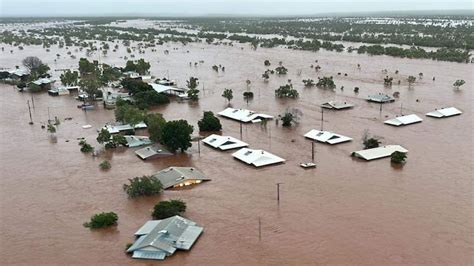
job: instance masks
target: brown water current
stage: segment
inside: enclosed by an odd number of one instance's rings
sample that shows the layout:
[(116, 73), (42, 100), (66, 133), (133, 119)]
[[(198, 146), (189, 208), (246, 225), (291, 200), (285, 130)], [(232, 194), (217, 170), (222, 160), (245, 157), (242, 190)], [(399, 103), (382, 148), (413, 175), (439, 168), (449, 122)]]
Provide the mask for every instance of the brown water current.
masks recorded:
[[(468, 265), (473, 263), (473, 132), (473, 65), (321, 51), (316, 53), (275, 48), (252, 50), (247, 47), (166, 44), (139, 56), (151, 62), (153, 75), (160, 77), (167, 73), (182, 86), (191, 75), (200, 78), (200, 101), (196, 104), (174, 101), (153, 111), (161, 112), (167, 120), (184, 118), (195, 126), (205, 110), (219, 112), (228, 105), (221, 95), (225, 87), (234, 90), (233, 107), (255, 110), (276, 116), (289, 107), (298, 107), (304, 114), (297, 127), (288, 129), (269, 121), (266, 128), (256, 124), (244, 125), (242, 138), (254, 148), (267, 150), (287, 160), (284, 164), (257, 169), (233, 159), (230, 152), (219, 152), (203, 145), (199, 155), (196, 142), (186, 154), (145, 162), (136, 157), (133, 149), (120, 149), (94, 158), (80, 152), (77, 138), (84, 137), (98, 149), (96, 129), (115, 118), (113, 111), (101, 108), (85, 112), (77, 108), (73, 96), (52, 97), (46, 94), (21, 93), (9, 85), (0, 85), (1, 126), (0, 195), (0, 264), (59, 265), (119, 265), (142, 264), (195, 265), (298, 265), (338, 264), (399, 265), (413, 264), (434, 265)], [(133, 241), (133, 233), (150, 217), (151, 209), (159, 200), (182, 198), (187, 204), (186, 216), (204, 227), (204, 233), (189, 252), (179, 252), (162, 262), (133, 260), (124, 253), (125, 244)], [(169, 166), (196, 166), (213, 180), (190, 189), (163, 192), (162, 196), (135, 200), (128, 199), (121, 186), (130, 178), (150, 174)], [(319, 104), (329, 100), (351, 101), (357, 105), (352, 110), (324, 113), (324, 128), (353, 138), (353, 142), (332, 146), (315, 143), (317, 169), (303, 170), (298, 163), (311, 161), (311, 143), (303, 137), (306, 132), (321, 125)], [(361, 139), (366, 128), (374, 135), (381, 136), (383, 144), (401, 144), (409, 150), (407, 163), (401, 168), (392, 166), (389, 159), (366, 162), (350, 158), (351, 152), (362, 149)], [(54, 69), (77, 67), (78, 59), (62, 58), (55, 63), (56, 53), (66, 56), (66, 49), (53, 47), (48, 54), (42, 47), (29, 47), (11, 54), (9, 46), (1, 54), (1, 67), (15, 67), (25, 56), (36, 55)], [(113, 229), (92, 231), (81, 226), (93, 213), (114, 210), (119, 216), (119, 225)], [(400, 113), (401, 102), (405, 114), (415, 113), (425, 120), (421, 123), (399, 128), (384, 125), (383, 121)], [(314, 88), (303, 88), (302, 79), (333, 75), (337, 86), (336, 92)], [(378, 104), (367, 103), (364, 99), (368, 94), (382, 92), (390, 94), (400, 91), (400, 98), (394, 103), (384, 105), (381, 115)], [(261, 80), (264, 59), (269, 59), (274, 69), (280, 60), (290, 70), (287, 76), (272, 75), (268, 84)], [(300, 99), (276, 100), (273, 91), (290, 79), (300, 94)], [(454, 106), (463, 111), (463, 115), (446, 119), (429, 118), (423, 115), (436, 108)], [(51, 117), (58, 116), (62, 122), (56, 134), (57, 143), (52, 142), (48, 133), (39, 126), (48, 120), (48, 108)], [(222, 118), (223, 134), (240, 138), (239, 123)], [(122, 46), (119, 51), (100, 58), (101, 62), (123, 66), (125, 52)], [(242, 96), (247, 78), (256, 97), (246, 105)], [(391, 89), (383, 88), (384, 68), (396, 81)], [(409, 89), (405, 80), (408, 75), (418, 76), (419, 71), (425, 75)], [(29, 125), (27, 101), (34, 97), (33, 126)], [(111, 159), (112, 169), (100, 172), (98, 165), (104, 158)], [(467, 80), (461, 90), (454, 90), (451, 83), (460, 78)], [(282, 182), (280, 205), (276, 199), (276, 182)], [(210, 68), (215, 64), (225, 65), (225, 72), (217, 73)], [(258, 237), (258, 217), (262, 221), (262, 238)], [(310, 68), (311, 63), (323, 67), (319, 73)], [(188, 63), (200, 60), (206, 61), (195, 68)], [(360, 87), (359, 95), (352, 92), (355, 86)], [(93, 125), (92, 129), (81, 129), (86, 124)]]

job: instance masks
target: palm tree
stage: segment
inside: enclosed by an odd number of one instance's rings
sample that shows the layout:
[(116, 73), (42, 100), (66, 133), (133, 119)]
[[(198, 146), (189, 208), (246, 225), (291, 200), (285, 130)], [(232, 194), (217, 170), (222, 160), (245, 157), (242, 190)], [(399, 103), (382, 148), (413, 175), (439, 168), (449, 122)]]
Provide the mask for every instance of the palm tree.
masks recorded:
[(228, 104), (230, 104), (230, 102), (233, 98), (233, 93), (232, 89), (224, 89), (222, 96), (222, 98), (223, 96), (226, 100), (227, 98)]

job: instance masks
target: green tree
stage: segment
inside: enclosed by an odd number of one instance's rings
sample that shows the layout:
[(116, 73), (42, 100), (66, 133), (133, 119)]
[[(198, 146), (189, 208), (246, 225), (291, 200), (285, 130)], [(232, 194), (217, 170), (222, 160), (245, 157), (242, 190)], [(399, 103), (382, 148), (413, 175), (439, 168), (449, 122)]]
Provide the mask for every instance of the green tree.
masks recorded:
[(317, 81), (316, 85), (318, 88), (332, 89), (336, 88), (336, 84), (335, 84), (332, 76), (328, 77), (326, 77), (320, 78), (318, 76), (318, 83)]
[(88, 96), (89, 101), (90, 100), (94, 100), (96, 97), (101, 95), (101, 92), (99, 92), (99, 89), (101, 85), (96, 78), (88, 78), (86, 79), (82, 79), (79, 83), (80, 89), (85, 92)]
[(47, 131), (53, 135), (55, 132), (56, 134), (56, 128), (53, 124), (49, 123), (48, 123), (47, 127)]
[(84, 153), (89, 153), (94, 151), (94, 147), (93, 147), (84, 140), (82, 140), (79, 142), (79, 146), (81, 146), (81, 147), (80, 151)]
[(376, 138), (372, 137), (373, 138), (368, 138), (363, 141), (364, 149), (370, 149), (379, 147), (379, 146), (381, 143), (381, 141)]
[(132, 127), (141, 122), (144, 121), (145, 116), (145, 112), (135, 107), (128, 104), (123, 104), (121, 105), (117, 105), (115, 111), (115, 115), (116, 121), (131, 125)]
[(286, 75), (288, 71), (287, 68), (284, 67), (284, 66), (280, 66), (276, 68), (275, 71), (278, 75)]
[(79, 73), (76, 71), (67, 70), (62, 74), (60, 75), (60, 79), (62, 84), (65, 86), (76, 86), (78, 83)]
[(271, 64), (269, 60), (265, 60), (264, 62), (264, 66), (270, 66)]
[(162, 130), (166, 123), (166, 120), (163, 118), (162, 114), (156, 113), (152, 114), (147, 114), (144, 120), (147, 126), (149, 134), (150, 140), (154, 142), (160, 142), (161, 138)]
[(79, 71), (81, 75), (81, 76), (85, 74), (92, 74), (97, 72), (97, 67), (94, 63), (89, 61), (85, 58), (80, 58), (79, 63)]
[(152, 213), (152, 217), (155, 219), (165, 219), (173, 216), (182, 214), (186, 209), (186, 205), (184, 201), (177, 199), (179, 200), (162, 201), (155, 205)]
[(224, 89), (222, 96), (223, 97), (230, 103), (230, 102), (233, 98), (233, 93), (232, 89)]
[(103, 128), (102, 128), (98, 135), (97, 139), (96, 137), (97, 142), (101, 144), (109, 142), (111, 139), (111, 135), (107, 129)]
[(143, 59), (140, 59), (135, 62), (130, 60), (128, 62), (127, 60), (126, 66), (124, 69), (124, 71), (131, 71), (136, 72), (141, 75), (143, 75), (147, 74), (151, 66), (150, 64)]
[(151, 196), (160, 194), (163, 188), (162, 183), (154, 176), (144, 176), (140, 177), (137, 177), (130, 179), (128, 184), (123, 184), (123, 188), (130, 198), (134, 198), (144, 196)]
[(111, 165), (109, 161), (106, 160), (102, 161), (99, 165), (99, 167), (103, 170), (107, 170), (111, 168)]
[(290, 127), (293, 121), (293, 114), (292, 114), (289, 112), (285, 112), (283, 116), (281, 118), (282, 122), (282, 126), (286, 127)]
[(416, 78), (415, 76), (414, 76), (409, 76), (407, 79), (409, 86), (411, 86), (414, 82), (415, 84)]
[(85, 228), (86, 227), (91, 229), (95, 229), (108, 227), (112, 226), (117, 225), (118, 220), (118, 216), (116, 213), (112, 212), (107, 212), (109, 213), (102, 212), (91, 217), (90, 221), (83, 224)]
[(198, 126), (200, 131), (220, 131), (222, 128), (221, 124), (219, 120), (214, 114), (212, 111), (205, 111), (202, 119), (198, 121)]
[(290, 98), (296, 98), (300, 95), (299, 94), (295, 88), (294, 90), (292, 84), (286, 84), (288, 85), (281, 86), (276, 90), (275, 91), (275, 95), (280, 98), (285, 98), (283, 97)]
[(465, 84), (465, 80), (459, 79), (460, 80), (456, 80), (453, 84), (453, 88), (454, 86), (457, 90), (458, 89), (463, 85)]
[(313, 79), (306, 79), (301, 81), (303, 82), (305, 87), (312, 87), (316, 85)]
[(166, 146), (173, 152), (179, 149), (183, 152), (192, 146), (191, 141), (191, 135), (193, 131), (193, 126), (189, 125), (186, 120), (177, 120), (173, 121), (168, 121), (162, 129), (162, 133), (161, 142)]
[(401, 152), (397, 151), (396, 151), (391, 154), (391, 162), (394, 163), (399, 164), (404, 163), (407, 157), (406, 153)]
[(188, 92), (187, 90), (188, 98), (194, 101), (198, 100), (199, 96), (198, 97), (199, 91), (197, 88), (198, 84), (199, 86), (198, 78), (192, 77), (191, 76), (187, 82)]

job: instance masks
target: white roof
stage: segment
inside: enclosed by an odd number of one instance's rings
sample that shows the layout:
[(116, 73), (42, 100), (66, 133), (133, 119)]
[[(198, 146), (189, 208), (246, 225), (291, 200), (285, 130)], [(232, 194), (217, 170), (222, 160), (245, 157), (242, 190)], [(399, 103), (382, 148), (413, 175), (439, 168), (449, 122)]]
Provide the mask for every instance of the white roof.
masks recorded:
[(233, 157), (242, 161), (248, 164), (251, 164), (257, 167), (280, 163), (285, 161), (285, 159), (279, 157), (263, 150), (255, 150), (247, 148), (243, 148), (232, 154)]
[(387, 145), (385, 146), (363, 150), (354, 152), (354, 156), (362, 158), (366, 160), (372, 160), (387, 157), (389, 156), (396, 151), (406, 153), (409, 151), (403, 147), (399, 145)]
[(463, 113), (455, 107), (449, 107), (447, 108), (437, 109), (434, 111), (427, 113), (426, 116), (434, 117), (438, 118), (447, 117), (457, 115), (459, 115)]
[(383, 103), (395, 101), (395, 99), (393, 97), (383, 93), (379, 93), (374, 95), (369, 95), (367, 99), (369, 101), (377, 102), (379, 103)]
[(240, 148), (248, 146), (248, 144), (233, 137), (229, 136), (222, 136), (214, 134), (213, 134), (201, 140), (206, 144), (211, 146), (214, 148), (222, 150), (226, 150)]
[(168, 93), (172, 91), (175, 92), (181, 93), (186, 92), (184, 91), (186, 90), (175, 87), (169, 86), (153, 83), (148, 83), (156, 92), (161, 93)]
[(353, 139), (352, 138), (338, 134), (332, 132), (326, 131), (321, 131), (313, 129), (308, 132), (304, 135), (307, 138), (309, 138), (317, 141), (326, 143), (331, 144), (336, 144), (344, 142), (350, 141)]
[(384, 121), (385, 124), (387, 124), (395, 126), (407, 125), (420, 122), (423, 120), (415, 114), (409, 114), (411, 115), (407, 115), (398, 117)]
[(29, 75), (29, 70), (20, 68), (19, 69), (9, 70), (8, 72), (13, 75), (16, 75), (20, 77), (27, 75)]
[(40, 79), (39, 79), (35, 81), (33, 81), (33, 83), (39, 86), (43, 84), (48, 84), (54, 82), (54, 80), (46, 78), (42, 78)]
[(230, 108), (230, 107), (218, 113), (220, 115), (225, 117), (243, 122), (250, 122), (254, 120), (261, 119), (273, 119), (273, 116), (265, 114), (257, 113), (253, 111), (245, 109), (238, 109)]
[(340, 101), (331, 101), (321, 104), (321, 108), (322, 107), (330, 109), (343, 109), (350, 108), (354, 107), (354, 104), (346, 102)]
[[(104, 129), (108, 130), (110, 134), (120, 133), (118, 132), (123, 131), (131, 130), (133, 129), (131, 125), (127, 124), (123, 125), (108, 125), (104, 126)], [(140, 122), (133, 127), (136, 129), (140, 129), (147, 128), (146, 124), (144, 122)]]

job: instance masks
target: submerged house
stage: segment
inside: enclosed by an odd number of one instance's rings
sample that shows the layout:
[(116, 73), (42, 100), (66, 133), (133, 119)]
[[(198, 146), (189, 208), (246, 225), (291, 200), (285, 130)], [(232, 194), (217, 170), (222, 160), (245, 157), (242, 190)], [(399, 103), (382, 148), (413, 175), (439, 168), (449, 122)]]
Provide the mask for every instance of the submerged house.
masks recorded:
[(273, 119), (273, 116), (265, 114), (260, 113), (256, 113), (253, 111), (245, 109), (238, 109), (230, 108), (230, 107), (218, 113), (221, 116), (225, 117), (242, 122), (246, 123), (250, 122), (255, 123), (261, 122), (262, 120)]
[(124, 136), (127, 142), (126, 146), (129, 147), (137, 147), (141, 146), (148, 145), (152, 144), (152, 141), (146, 136), (141, 136), (128, 135)]
[(191, 167), (170, 167), (160, 171), (154, 175), (162, 184), (164, 189), (172, 188), (176, 188), (198, 184), (202, 183), (204, 181), (208, 181), (212, 180), (207, 177), (200, 171), (195, 168)]
[(308, 132), (304, 135), (307, 138), (320, 142), (331, 144), (331, 145), (345, 142), (353, 140), (352, 139), (352, 138), (335, 133), (327, 131), (322, 131), (313, 129)]
[(354, 152), (353, 151), (353, 156), (367, 160), (367, 161), (372, 160), (378, 159), (391, 156), (394, 152), (398, 151), (399, 152), (406, 153), (409, 151), (403, 147), (399, 145), (385, 145), (385, 146), (369, 149), (362, 150)]
[(328, 109), (338, 110), (349, 109), (354, 107), (354, 104), (343, 101), (331, 101), (321, 104), (321, 107)]
[(370, 95), (367, 97), (367, 101), (375, 102), (380, 103), (386, 103), (393, 102), (396, 100), (393, 97), (383, 93), (377, 93), (379, 94)]
[(256, 150), (247, 148), (243, 148), (232, 154), (233, 157), (244, 162), (245, 163), (250, 165), (254, 165), (256, 167), (260, 167), (269, 165), (282, 163), (286, 160), (263, 150)]
[(442, 118), (459, 115), (463, 113), (458, 109), (454, 107), (447, 107), (449, 108), (445, 108), (437, 109), (434, 111), (427, 113), (426, 116), (438, 118)]
[(30, 88), (35, 87), (37, 87), (41, 89), (42, 90), (47, 90), (51, 89), (51, 85), (56, 81), (48, 78), (41, 78), (39, 79), (34, 81), (29, 84)]
[(112, 125), (108, 124), (104, 126), (104, 130), (105, 129), (111, 134), (116, 134), (121, 132), (132, 131), (136, 129), (142, 129), (147, 128), (147, 125), (143, 122), (141, 122), (132, 127), (130, 124), (126, 124), (120, 125), (121, 124), (116, 125)]
[(138, 259), (149, 259), (162, 260), (169, 256), (173, 255), (178, 250), (190, 250), (193, 245), (197, 240), (203, 231), (203, 227), (198, 226), (196, 223), (180, 216), (175, 216), (161, 220), (152, 220), (145, 223), (135, 234), (136, 240), (131, 247), (127, 249), (127, 253), (132, 253), (132, 257)]
[(21, 68), (17, 68), (19, 69), (16, 69), (8, 71), (9, 75), (9, 77), (13, 80), (17, 80), (26, 81), (30, 74), (29, 70)]
[(161, 93), (172, 96), (179, 96), (183, 95), (187, 96), (186, 91), (186, 89), (180, 88), (173, 86), (160, 84), (154, 83), (148, 83), (157, 93)]
[(175, 155), (169, 151), (163, 147), (164, 146), (158, 144), (154, 144), (154, 145), (149, 146), (135, 151), (135, 154), (143, 160), (147, 160), (156, 158), (160, 158)]
[(213, 134), (203, 139), (202, 142), (216, 149), (225, 150), (235, 149), (238, 148), (246, 147), (249, 145), (248, 144), (240, 140), (230, 136), (224, 136)]
[(423, 120), (415, 114), (411, 114), (409, 115), (401, 116), (391, 119), (384, 121), (384, 123), (389, 125), (396, 126), (402, 126), (417, 123), (422, 122)]

